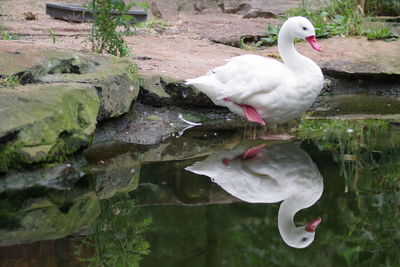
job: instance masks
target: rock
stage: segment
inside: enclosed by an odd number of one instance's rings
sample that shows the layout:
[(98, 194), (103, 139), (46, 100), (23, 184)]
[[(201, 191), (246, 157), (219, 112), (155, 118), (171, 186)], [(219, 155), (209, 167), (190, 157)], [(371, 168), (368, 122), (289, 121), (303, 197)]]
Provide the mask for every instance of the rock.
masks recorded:
[(184, 84), (183, 81), (165, 76), (153, 75), (155, 76), (144, 76), (141, 85), (141, 90), (138, 99), (141, 103), (156, 106), (200, 106), (207, 107), (214, 106), (213, 102), (204, 94), (195, 88)]
[(49, 192), (39, 197), (32, 196), (31, 198), (26, 198), (21, 201), (21, 198), (16, 197), (17, 194), (22, 194), (18, 191), (7, 195), (8, 202), (11, 206), (3, 207), (1, 211), (8, 215), (3, 218), (0, 228), (0, 246), (8, 246), (18, 244), (35, 242), (41, 240), (57, 239), (78, 232), (83, 228), (93, 223), (100, 213), (100, 204), (95, 192), (74, 190), (66, 193)]
[(129, 154), (124, 154), (112, 159), (100, 162), (97, 166), (96, 170), (92, 174), (95, 180), (96, 186), (96, 193), (99, 199), (108, 199), (118, 193), (126, 192), (130, 192), (134, 190), (138, 187), (140, 174), (140, 163), (136, 161), (132, 160)]
[(109, 57), (99, 55), (74, 53), (70, 54), (64, 52), (54, 55), (55, 59), (44, 62), (41, 66), (32, 68), (31, 72), (38, 73), (31, 79), (36, 82), (47, 83), (53, 83), (57, 82), (67, 83), (74, 82), (91, 84), (95, 88), (98, 93), (101, 105), (97, 120), (99, 121), (118, 116), (128, 112), (131, 103), (138, 97), (140, 81), (137, 72), (137, 67), (130, 61), (109, 56)]
[(196, 14), (199, 14), (200, 13), (207, 8), (204, 4), (197, 1), (198, 2), (194, 2), (193, 5), (193, 7), (195, 11)]
[(39, 170), (31, 171), (19, 172), (13, 171), (9, 173), (0, 180), (0, 193), (4, 191), (11, 190), (21, 190), (34, 187), (40, 187), (53, 188), (59, 190), (66, 190), (70, 189), (75, 182), (81, 178), (84, 174), (83, 172), (75, 170), (72, 164), (62, 164), (45, 168)]
[(320, 97), (318, 105), (314, 110), (311, 116), (314, 117), (348, 116), (355, 118), (360, 115), (363, 115), (357, 118), (363, 118), (374, 117), (383, 119), (382, 115), (389, 116), (385, 118), (399, 118), (400, 110), (400, 102), (396, 97), (369, 95), (346, 94), (342, 95), (337, 95), (326, 97)]
[(131, 61), (111, 56), (106, 56), (97, 54), (72, 51), (38, 49), (34, 49), (27, 44), (16, 44), (14, 49), (5, 50), (0, 48), (0, 76), (15, 75), (21, 78), (22, 84), (33, 83), (84, 83), (92, 85), (97, 90), (101, 104), (98, 116), (99, 121), (105, 119), (118, 116), (128, 111), (132, 102), (138, 96), (140, 82), (136, 65)]
[[(217, 147), (225, 148), (230, 147), (235, 144), (240, 140), (240, 133), (247, 124), (244, 120), (240, 119), (232, 114), (223, 110), (209, 109), (212, 114), (203, 111), (197, 110), (188, 111), (180, 108), (175, 108), (171, 110), (167, 108), (156, 108), (148, 106), (144, 106), (136, 103), (133, 110), (140, 110), (142, 115), (134, 118), (123, 118), (119, 121), (115, 120), (107, 125), (100, 126), (95, 136), (93, 145), (84, 152), (85, 157), (91, 164), (107, 164), (110, 160), (126, 154), (134, 161), (142, 163), (146, 162), (180, 160), (207, 155)], [(180, 120), (178, 111), (187, 120), (204, 123), (197, 129), (192, 131), (191, 126)], [(155, 116), (161, 118), (156, 120), (149, 119), (150, 116)]]
[(264, 11), (260, 9), (254, 8), (253, 8), (249, 10), (243, 15), (243, 18), (247, 19), (252, 18), (276, 18), (277, 16), (273, 13), (268, 11)]
[(17, 166), (28, 163), (34, 163), (44, 161), (53, 161), (61, 158), (65, 155), (72, 153), (89, 143), (89, 137), (94, 131), (96, 124), (96, 119), (99, 108), (99, 100), (96, 92), (90, 84), (67, 83), (56, 83), (54, 84), (38, 84), (21, 86), (14, 88), (0, 88), (0, 142), (2, 146), (0, 152), (0, 172), (5, 172), (10, 165)]
[(252, 9), (252, 5), (248, 3), (241, 3), (236, 6), (224, 6), (224, 5), (220, 3), (220, 7), (224, 13), (231, 14), (244, 14), (251, 9)]
[(110, 56), (59, 50), (34, 49), (25, 43), (16, 43), (15, 48), (5, 50), (0, 48), (0, 75), (4, 77), (11, 75), (18, 77), (22, 84), (14, 88), (10, 87), (0, 88), (0, 142), (2, 146), (0, 150), (0, 172), (6, 172), (10, 166), (19, 167), (28, 164), (46, 161), (50, 162), (59, 160), (68, 155), (89, 144), (89, 139), (95, 128), (96, 122), (121, 115), (127, 112), (139, 93), (140, 82), (136, 66), (130, 61)]
[(156, 145), (171, 137), (179, 137), (187, 130), (195, 126), (184, 121), (186, 120), (195, 123), (199, 126), (217, 129), (237, 129), (245, 126), (247, 122), (243, 119), (224, 109), (218, 108), (209, 108), (205, 110), (197, 108), (186, 109), (179, 107), (163, 107), (159, 108), (135, 102), (133, 106), (132, 114), (128, 114), (114, 120), (108, 121), (98, 126), (94, 137), (93, 144), (113, 142), (120, 142), (128, 144), (149, 145)]

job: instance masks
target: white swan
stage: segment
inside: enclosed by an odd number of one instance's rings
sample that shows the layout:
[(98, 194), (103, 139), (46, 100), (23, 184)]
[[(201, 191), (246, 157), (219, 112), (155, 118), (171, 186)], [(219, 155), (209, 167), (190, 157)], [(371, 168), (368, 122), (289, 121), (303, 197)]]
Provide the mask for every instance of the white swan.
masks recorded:
[(254, 203), (271, 203), (283, 201), (280, 206), (278, 216), (278, 227), (282, 238), (287, 245), (297, 248), (304, 248), (313, 242), (316, 228), (321, 221), (321, 217), (316, 219), (304, 226), (297, 227), (293, 221), (295, 214), (300, 210), (312, 206), (321, 196), (323, 189), (323, 180), (316, 166), (306, 152), (291, 143), (264, 145), (249, 149), (244, 152), (243, 148), (237, 148), (233, 150), (215, 152), (202, 161), (186, 168), (191, 172), (209, 177), (226, 191), (236, 197), (244, 201)]
[(303, 17), (291, 17), (281, 27), (278, 38), (278, 49), (284, 64), (276, 60), (256, 55), (245, 55), (232, 58), (228, 63), (212, 70), (204, 76), (186, 80), (186, 84), (194, 86), (207, 95), (217, 105), (226, 106), (233, 112), (246, 117), (248, 121), (253, 121), (265, 125), (263, 118), (270, 122), (281, 123), (297, 117), (304, 113), (313, 103), (323, 87), (323, 77), (320, 67), (310, 59), (298, 53), (294, 46), (294, 38), (306, 39), (316, 51), (322, 51), (316, 39), (314, 27), (309, 20)]

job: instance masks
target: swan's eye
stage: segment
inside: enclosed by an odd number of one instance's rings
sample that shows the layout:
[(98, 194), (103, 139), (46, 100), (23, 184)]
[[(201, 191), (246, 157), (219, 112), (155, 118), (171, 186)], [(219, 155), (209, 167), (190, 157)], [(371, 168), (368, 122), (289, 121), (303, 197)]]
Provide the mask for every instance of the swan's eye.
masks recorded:
[(308, 240), (306, 239), (308, 238), (304, 237), (302, 238), (302, 242), (304, 242)]
[(306, 31), (307, 29), (307, 27), (303, 27), (302, 29)]

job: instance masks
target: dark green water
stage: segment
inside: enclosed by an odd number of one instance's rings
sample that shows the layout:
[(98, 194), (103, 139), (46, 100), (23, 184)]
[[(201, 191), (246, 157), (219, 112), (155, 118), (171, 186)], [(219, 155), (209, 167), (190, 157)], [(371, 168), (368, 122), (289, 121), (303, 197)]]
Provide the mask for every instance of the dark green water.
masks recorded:
[[(301, 124), (294, 141), (287, 143), (258, 140), (248, 140), (241, 132), (236, 140), (231, 133), (205, 134), (193, 131), (181, 140), (176, 139), (167, 144), (170, 150), (157, 148), (151, 150), (132, 148), (122, 151), (96, 150), (96, 156), (85, 153), (90, 169), (85, 164), (86, 175), (74, 182), (70, 189), (36, 185), (18, 189), (4, 189), (0, 195), (0, 266), (87, 266), (78, 262), (75, 246), (83, 241), (81, 257), (92, 259), (95, 267), (102, 262), (106, 266), (400, 266), (400, 132), (397, 124), (383, 121), (342, 122), (308, 121)], [(290, 188), (302, 177), (311, 182), (297, 195), (316, 194), (310, 207), (300, 210), (294, 220), (297, 226), (305, 225), (319, 216), (323, 221), (317, 228), (313, 242), (304, 249), (293, 248), (284, 242), (278, 228), (278, 211), (281, 203), (246, 203), (228, 193), (208, 177), (188, 171), (184, 168), (204, 159), (222, 150), (229, 160), (228, 164), (217, 157), (211, 160), (210, 168), (229, 168), (230, 173), (225, 180), (236, 179), (233, 169), (240, 169), (247, 173), (273, 171), (278, 179), (291, 179), (285, 188)], [(116, 185), (110, 182), (125, 175), (138, 177), (139, 185)], [(240, 158), (247, 149), (262, 144), (266, 146), (255, 156)], [(307, 190), (315, 184), (315, 173), (320, 173), (323, 193)], [(268, 184), (256, 184), (255, 189), (265, 188), (265, 194), (279, 195), (280, 186), (269, 191)], [(104, 165), (119, 163), (118, 167), (102, 170), (95, 163), (100, 158)], [(207, 142), (213, 145), (203, 150), (193, 145)], [(251, 190), (240, 184), (239, 190), (251, 195)], [(249, 163), (258, 158), (261, 167), (255, 167)], [(150, 160), (138, 161), (145, 153)], [(220, 136), (229, 141), (223, 144), (218, 141)], [(293, 190), (283, 190), (284, 194), (293, 194)], [(74, 223), (77, 228), (64, 230)], [(108, 176), (108, 182), (97, 182)], [(230, 147), (239, 150), (230, 154)], [(31, 215), (41, 211), (39, 218)], [(46, 219), (35, 224), (32, 220)], [(64, 231), (64, 235), (58, 235), (54, 232)], [(298, 156), (288, 159), (286, 154)], [(55, 241), (39, 241), (53, 238)], [(72, 217), (75, 212), (79, 217)], [(183, 152), (185, 146), (190, 148)]]

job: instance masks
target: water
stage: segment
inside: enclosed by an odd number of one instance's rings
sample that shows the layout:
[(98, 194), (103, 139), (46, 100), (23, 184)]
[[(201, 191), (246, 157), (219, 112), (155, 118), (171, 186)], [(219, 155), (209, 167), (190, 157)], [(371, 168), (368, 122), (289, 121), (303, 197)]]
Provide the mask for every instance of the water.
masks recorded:
[[(251, 266), (399, 266), (400, 225), (399, 205), (400, 201), (400, 130), (396, 123), (385, 121), (339, 121), (311, 120), (302, 122), (293, 141), (268, 141), (248, 138), (255, 135), (238, 130), (212, 131), (194, 127), (179, 138), (172, 138), (159, 146), (100, 146), (84, 153), (87, 161), (78, 158), (71, 161), (77, 173), (85, 173), (84, 177), (69, 174), (72, 185), (60, 180), (15, 187), (18, 175), (13, 176), (14, 185), (4, 177), (0, 181), (0, 243), (0, 266), (87, 266), (87, 263), (80, 263), (76, 255), (77, 245), (81, 244), (80, 255), (98, 265), (101, 260), (111, 266)], [(297, 211), (294, 221), (299, 230), (289, 229), (286, 215), (282, 216), (284, 223), (279, 223), (280, 200), (296, 199), (290, 206), (303, 210)], [(296, 234), (303, 238), (305, 226), (318, 217), (322, 219), (313, 236), (306, 237), (315, 239), (303, 249), (296, 248)], [(7, 191), (4, 181), (14, 190)], [(184, 169), (197, 163), (197, 168)], [(249, 203), (244, 200), (263, 203)]]

